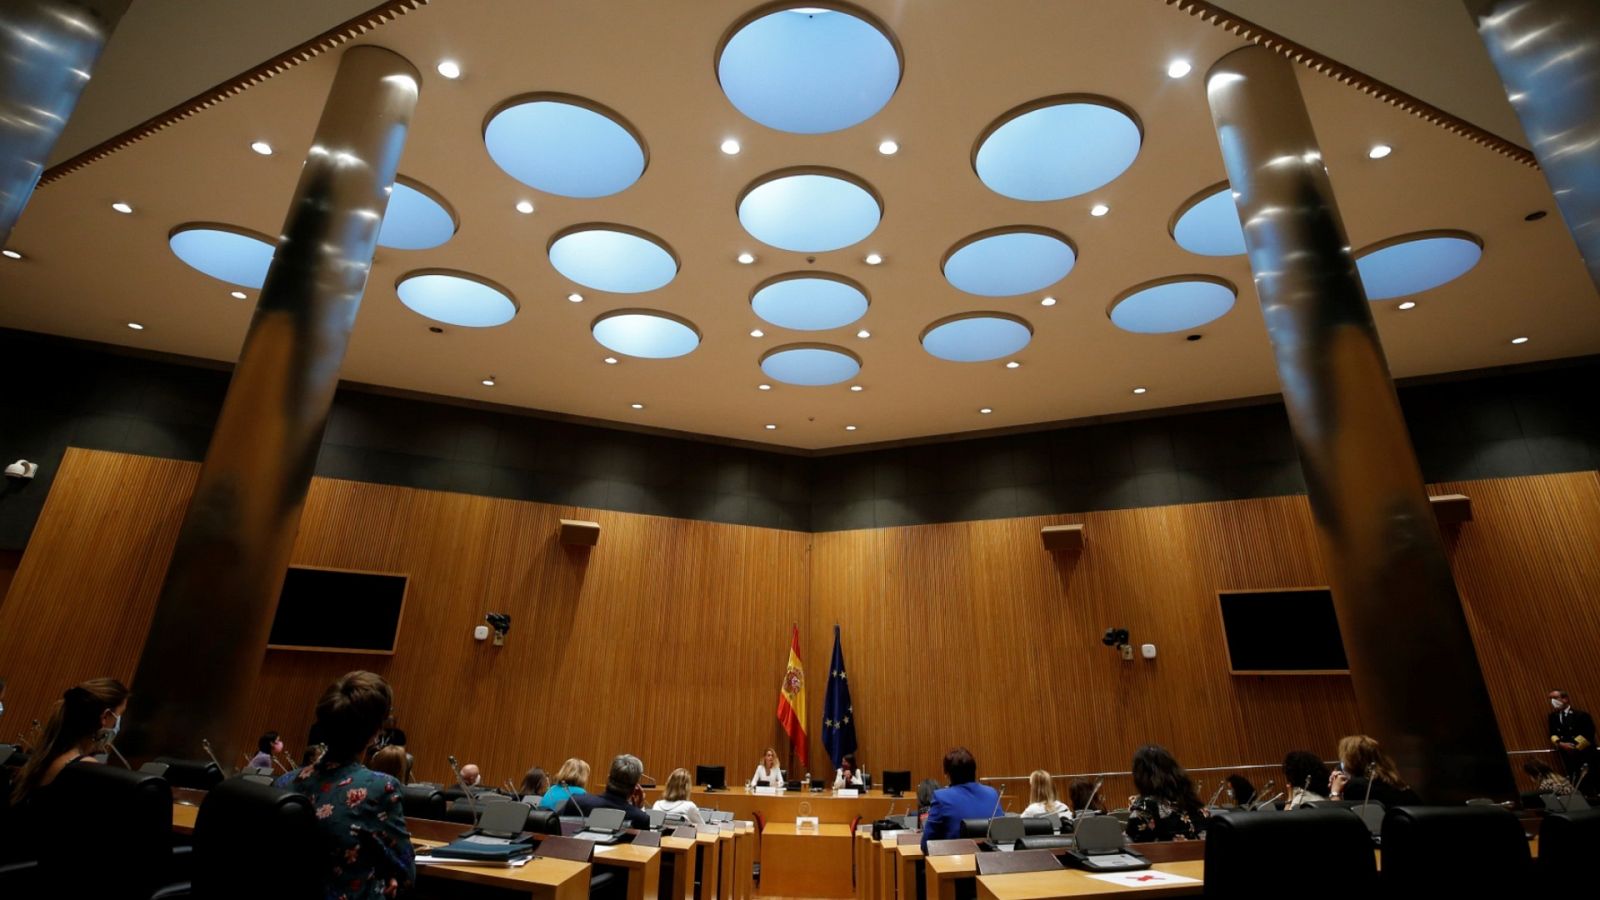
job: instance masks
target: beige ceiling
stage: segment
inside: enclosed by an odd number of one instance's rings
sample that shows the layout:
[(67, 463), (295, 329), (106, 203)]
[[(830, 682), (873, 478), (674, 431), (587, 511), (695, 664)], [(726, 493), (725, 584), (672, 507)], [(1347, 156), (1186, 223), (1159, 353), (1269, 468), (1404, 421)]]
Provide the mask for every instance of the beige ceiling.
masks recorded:
[[(719, 37), (753, 4), (707, 0), (692, 3), (479, 0), (433, 3), (363, 37), (412, 58), (427, 76), (400, 171), (438, 190), (457, 210), (462, 229), (433, 251), (380, 251), (342, 374), (349, 380), (601, 419), (807, 448), (826, 448), (1275, 393), (1278, 385), (1245, 258), (1200, 258), (1177, 248), (1165, 228), (1180, 202), (1224, 177), (1200, 75), (1241, 40), (1157, 0), (863, 3), (893, 29), (907, 60), (900, 91), (879, 115), (845, 132), (811, 136), (775, 133), (740, 116), (718, 89), (712, 62)], [(318, 57), (40, 190), (12, 236), (27, 261), (0, 264), (0, 325), (222, 360), (236, 358), (251, 304), (228, 299), (230, 287), (186, 268), (165, 247), (170, 227), (204, 219), (276, 234), (338, 54)], [(1462, 280), (1419, 296), (1417, 309), (1373, 308), (1396, 376), (1443, 372), (1600, 352), (1600, 305), (1559, 216), (1527, 224), (1524, 213), (1554, 207), (1540, 173), (1306, 69), (1300, 76), (1354, 246), (1424, 229), (1464, 228), (1485, 240), (1484, 260)], [(1116, 181), (1088, 196), (1040, 205), (1008, 200), (983, 187), (969, 165), (973, 139), (1000, 114), (1022, 102), (1067, 91), (1106, 94), (1137, 111), (1146, 135), (1138, 161)], [(489, 160), (480, 136), (484, 115), (501, 100), (535, 90), (584, 95), (622, 113), (645, 137), (652, 156), (642, 180), (614, 197), (580, 201), (540, 194), (515, 182)], [(840, 167), (868, 181), (886, 201), (883, 223), (866, 242), (816, 259), (760, 246), (741, 229), (733, 209), (738, 192), (763, 173), (796, 164)], [(1074, 239), (1079, 265), (1049, 292), (1061, 301), (1046, 310), (1036, 294), (1003, 300), (966, 297), (943, 281), (938, 262), (953, 243), (976, 231), (1009, 224), (1046, 225)], [(678, 278), (651, 295), (586, 294), (579, 305), (543, 253), (552, 233), (591, 220), (623, 223), (663, 237), (683, 261)], [(1222, 277), (1240, 287), (1239, 303), (1198, 341), (1123, 333), (1106, 319), (1108, 301), (1132, 284), (1188, 272)], [(747, 306), (751, 287), (772, 274), (807, 268), (847, 275), (868, 287), (874, 304), (862, 322), (833, 333), (792, 333), (759, 322)], [(450, 328), (438, 336), (394, 297), (398, 276), (421, 267), (464, 268), (511, 288), (522, 308), (510, 325), (486, 330)], [(942, 362), (923, 353), (917, 337), (935, 319), (978, 308), (1021, 314), (1036, 330), (1019, 368)], [(587, 328), (606, 309), (653, 306), (694, 321), (706, 340), (687, 358), (606, 365)], [(785, 342), (820, 339), (847, 347), (864, 359), (860, 394), (837, 387), (758, 390), (760, 353)], [(459, 59), (466, 76), (452, 83), (431, 72), (443, 57)], [(1165, 64), (1180, 55), (1196, 64), (1189, 78), (1167, 79)], [(1377, 140), (1398, 148), (1380, 163), (1364, 153)], [(261, 138), (279, 149), (267, 159), (247, 149)], [(885, 136), (902, 144), (894, 158), (875, 152)], [(745, 146), (735, 158), (717, 149), (731, 135)], [(512, 210), (523, 197), (537, 204), (532, 217)], [(113, 200), (133, 203), (132, 217), (110, 211)], [(734, 262), (743, 249), (759, 255), (754, 266)], [(1087, 213), (1096, 201), (1112, 207), (1104, 219)], [(864, 265), (866, 251), (884, 254), (884, 266)]]

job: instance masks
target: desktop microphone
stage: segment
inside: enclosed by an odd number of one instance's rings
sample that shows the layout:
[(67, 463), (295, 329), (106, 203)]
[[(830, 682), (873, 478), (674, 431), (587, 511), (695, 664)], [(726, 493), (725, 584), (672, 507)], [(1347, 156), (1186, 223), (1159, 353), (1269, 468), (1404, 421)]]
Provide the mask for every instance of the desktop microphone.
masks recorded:
[(131, 770), (132, 768), (127, 760), (115, 747), (112, 741), (115, 735), (111, 729), (101, 729), (96, 738), (97, 741), (103, 744), (107, 751), (115, 755), (125, 768)]
[(1262, 805), (1262, 798), (1275, 786), (1275, 779), (1270, 779), (1258, 792), (1257, 790), (1249, 803), (1246, 807), (1247, 811), (1252, 811), (1260, 809)]
[(1093, 790), (1084, 804), (1084, 811), (1093, 812), (1093, 803), (1100, 790), (1103, 785), (1103, 779), (1097, 779)]
[(985, 836), (985, 843), (993, 844), (991, 837), (993, 821), (1001, 812), (1006, 785), (1002, 782), (997, 795), (997, 800), (995, 807), (988, 819)]
[(478, 829), (480, 811), (471, 792), (464, 783), (456, 758), (452, 755), (448, 755), (447, 759), (458, 784), (468, 802), (473, 816), (472, 825), (472, 832), (467, 832), (470, 834)]
[(1227, 785), (1226, 780), (1220, 780), (1217, 788), (1206, 805), (1206, 808), (1211, 809), (1216, 808), (1216, 802)]
[(1376, 768), (1376, 763), (1370, 763), (1365, 770), (1367, 781), (1365, 794), (1358, 815), (1362, 815), (1364, 822), (1365, 820), (1364, 811), (1369, 802), (1375, 780), (1374, 776)]
[(216, 766), (221, 773), (226, 771), (217, 758), (214, 753), (208, 739), (202, 738), (201, 742), (205, 753)]
[(1589, 772), (1590, 766), (1586, 763), (1581, 766), (1576, 779), (1573, 784), (1575, 794), (1581, 795), (1581, 785)]

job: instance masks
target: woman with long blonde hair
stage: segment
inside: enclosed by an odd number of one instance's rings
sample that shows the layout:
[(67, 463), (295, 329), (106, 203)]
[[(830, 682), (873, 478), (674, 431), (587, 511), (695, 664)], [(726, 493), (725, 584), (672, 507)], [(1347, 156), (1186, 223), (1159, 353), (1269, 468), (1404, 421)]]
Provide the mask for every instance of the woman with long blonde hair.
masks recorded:
[(1059, 801), (1050, 773), (1039, 768), (1030, 774), (1030, 803), (1022, 812), (1022, 817), (1042, 817), (1052, 815), (1071, 815), (1067, 805)]
[(703, 824), (703, 819), (697, 807), (690, 798), (691, 776), (687, 770), (680, 767), (671, 772), (665, 784), (664, 797), (653, 804), (652, 809), (662, 811), (671, 816), (682, 816), (689, 824), (698, 825)]
[(777, 755), (774, 749), (769, 747), (765, 751), (749, 783), (751, 787), (767, 786), (780, 787), (784, 784), (784, 775), (779, 764)]

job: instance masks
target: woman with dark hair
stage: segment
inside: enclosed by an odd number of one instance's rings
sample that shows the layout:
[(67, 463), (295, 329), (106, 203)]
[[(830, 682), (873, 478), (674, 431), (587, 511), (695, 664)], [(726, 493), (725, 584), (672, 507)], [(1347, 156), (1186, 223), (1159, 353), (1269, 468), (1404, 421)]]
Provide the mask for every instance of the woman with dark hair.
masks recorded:
[(1228, 788), (1229, 796), (1233, 799), (1235, 806), (1242, 808), (1249, 807), (1254, 801), (1256, 797), (1256, 789), (1249, 779), (1238, 773), (1232, 773), (1225, 778)]
[(860, 789), (864, 787), (863, 773), (858, 769), (854, 753), (846, 753), (841, 758), (833, 783), (833, 790), (852, 788)]
[(247, 767), (256, 768), (274, 768), (276, 761), (276, 755), (283, 752), (284, 746), (277, 731), (268, 731), (258, 739), (258, 753), (248, 761)]
[(1286, 783), (1290, 789), (1290, 797), (1286, 809), (1296, 809), (1308, 802), (1326, 800), (1329, 782), (1329, 769), (1317, 754), (1306, 751), (1293, 751), (1285, 756), (1282, 768)]
[(368, 766), (371, 770), (391, 776), (402, 784), (410, 783), (408, 768), (408, 755), (403, 745), (387, 745), (372, 752)]
[(1575, 788), (1571, 781), (1557, 772), (1549, 765), (1541, 760), (1531, 759), (1524, 764), (1523, 771), (1537, 782), (1537, 794), (1553, 794), (1559, 796), (1569, 796), (1575, 793)]
[(37, 746), (19, 775), (11, 796), (12, 805), (41, 802), (44, 793), (65, 767), (74, 762), (99, 763), (93, 754), (116, 737), (130, 694), (128, 688), (116, 679), (98, 678), (83, 682), (67, 690), (54, 706)]
[(977, 782), (975, 759), (966, 747), (956, 747), (947, 752), (943, 761), (943, 768), (950, 786), (935, 792), (922, 830), (922, 848), (926, 854), (928, 841), (959, 837), (962, 820), (966, 818), (990, 818), (999, 814), (999, 794), (994, 788)]
[(1137, 750), (1132, 761), (1132, 775), (1138, 794), (1130, 799), (1130, 815), (1126, 829), (1130, 839), (1135, 842), (1199, 839), (1206, 829), (1207, 816), (1193, 783), (1186, 771), (1166, 749), (1157, 745), (1145, 745)]
[(1331, 774), (1329, 800), (1364, 800), (1368, 798), (1370, 784), (1370, 799), (1383, 804), (1385, 808), (1404, 805), (1420, 805), (1422, 801), (1418, 794), (1402, 779), (1392, 759), (1385, 754), (1376, 740), (1367, 735), (1355, 735), (1342, 738), (1338, 745), (1339, 769)]
[(1068, 792), (1069, 803), (1074, 817), (1097, 814), (1103, 815), (1107, 813), (1103, 798), (1097, 790), (1096, 782), (1090, 779), (1080, 777), (1073, 780), (1070, 784)]
[(520, 788), (521, 799), (535, 806), (539, 805), (544, 794), (548, 791), (550, 784), (550, 779), (542, 767), (534, 766), (525, 773)]

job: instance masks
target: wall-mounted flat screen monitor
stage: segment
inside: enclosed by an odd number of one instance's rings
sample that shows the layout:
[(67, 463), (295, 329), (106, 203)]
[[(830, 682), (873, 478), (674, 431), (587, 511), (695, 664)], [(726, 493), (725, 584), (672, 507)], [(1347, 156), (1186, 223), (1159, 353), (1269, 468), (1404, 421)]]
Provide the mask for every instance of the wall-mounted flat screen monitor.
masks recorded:
[(1220, 592), (1219, 597), (1230, 670), (1234, 674), (1348, 674), (1349, 668), (1330, 590), (1326, 588), (1291, 588), (1283, 589)]
[(268, 649), (281, 649), (384, 654), (393, 654), (408, 586), (407, 575), (291, 566), (286, 575), (268, 641)]

